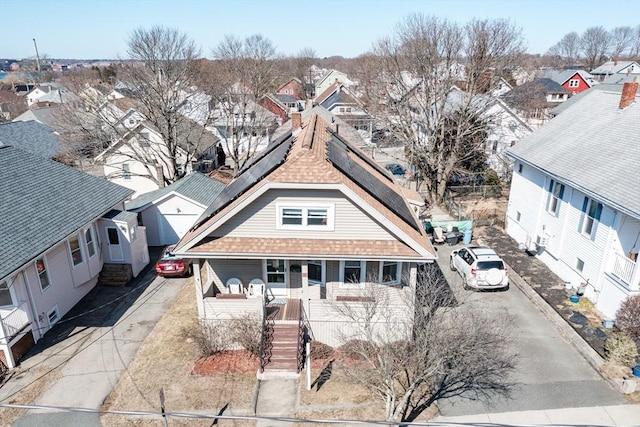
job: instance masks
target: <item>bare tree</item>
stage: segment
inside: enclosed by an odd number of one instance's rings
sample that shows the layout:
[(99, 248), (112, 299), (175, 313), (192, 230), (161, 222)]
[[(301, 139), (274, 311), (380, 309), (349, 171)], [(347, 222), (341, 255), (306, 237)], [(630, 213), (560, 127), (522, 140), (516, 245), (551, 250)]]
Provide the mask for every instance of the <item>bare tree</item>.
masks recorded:
[[(153, 126), (161, 135), (163, 142), (160, 148), (162, 155), (154, 157), (162, 159), (163, 176), (156, 178), (167, 184), (174, 182), (181, 174), (180, 152), (190, 145), (195, 152), (198, 140), (193, 135), (202, 134), (202, 127), (194, 132), (184, 131), (199, 126), (180, 111), (198, 94), (193, 86), (196, 81), (197, 69), (193, 64), (200, 55), (200, 50), (188, 36), (176, 29), (156, 26), (149, 29), (140, 28), (133, 31), (128, 41), (128, 53), (130, 58), (142, 65), (133, 64), (123, 68), (121, 77), (135, 94), (140, 110), (147, 122)], [(190, 136), (192, 140), (187, 144), (186, 136)], [(190, 158), (194, 153), (187, 153), (185, 157)]]
[(349, 320), (351, 328), (343, 330), (341, 336), (348, 353), (366, 362), (364, 368), (345, 371), (350, 380), (366, 388), (385, 403), (387, 421), (401, 422), (414, 420), (420, 413), (439, 400), (457, 397), (489, 401), (502, 396), (509, 396), (514, 384), (509, 376), (514, 370), (516, 358), (513, 348), (513, 337), (508, 328), (508, 317), (490, 317), (470, 304), (458, 307), (449, 287), (437, 265), (429, 264), (418, 272), (418, 282), (414, 294), (407, 292), (401, 303), (391, 303), (383, 286), (372, 285), (364, 289), (362, 303), (335, 303), (332, 309)]
[(611, 41), (611, 54), (612, 58), (618, 59), (623, 56), (630, 51), (633, 43), (634, 31), (632, 27), (629, 26), (615, 27), (610, 33)]
[(278, 55), (272, 42), (261, 35), (254, 35), (242, 40), (234, 36), (226, 36), (212, 52), (217, 61), (201, 63), (201, 67), (203, 86), (211, 97), (212, 125), (216, 127), (225, 149), (236, 170), (241, 168), (256, 152), (269, 137), (275, 126), (275, 115), (258, 105), (258, 101), (265, 95), (274, 90), (278, 77), (277, 63)]
[(579, 56), (580, 48), (580, 37), (576, 31), (564, 35), (560, 41), (549, 49), (549, 54), (560, 57), (564, 65), (565, 64), (575, 64), (575, 63)]
[(640, 60), (640, 24), (635, 27), (634, 32), (632, 45), (630, 49), (630, 55), (632, 59)]
[(580, 47), (588, 70), (592, 70), (605, 61), (609, 52), (611, 43), (611, 37), (607, 30), (600, 26), (587, 28), (581, 37), (581, 42)]
[[(373, 68), (370, 72), (363, 71), (362, 75), (373, 79), (361, 86), (369, 86), (365, 97), (368, 110), (375, 114), (378, 120), (377, 127), (386, 130), (391, 138), (405, 144), (410, 163), (415, 165), (426, 189), (434, 201), (442, 200), (448, 179), (473, 156), (482, 156), (483, 142), (480, 137), (486, 134), (487, 121), (479, 118), (484, 106), (476, 96), (495, 75), (499, 75), (507, 66), (512, 66), (524, 49), (521, 32), (506, 20), (472, 21), (464, 27), (446, 20), (417, 14), (409, 16), (397, 26), (393, 36), (381, 40), (375, 45), (374, 55), (362, 62), (363, 67)], [(463, 96), (452, 109), (447, 96), (453, 85), (464, 88)]]
[(309, 70), (318, 57), (314, 49), (308, 47), (303, 49), (294, 57), (295, 77), (298, 78), (303, 83), (305, 96), (306, 99), (311, 99), (314, 91), (312, 81), (309, 74)]

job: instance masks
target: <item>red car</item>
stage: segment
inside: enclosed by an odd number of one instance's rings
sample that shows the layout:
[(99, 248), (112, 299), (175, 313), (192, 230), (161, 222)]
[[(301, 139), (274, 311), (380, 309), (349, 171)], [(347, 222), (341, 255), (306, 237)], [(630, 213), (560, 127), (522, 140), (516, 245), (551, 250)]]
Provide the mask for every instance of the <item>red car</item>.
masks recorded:
[(188, 276), (192, 274), (192, 260), (180, 258), (172, 254), (175, 244), (164, 248), (161, 256), (155, 265), (155, 269), (158, 275), (165, 277)]

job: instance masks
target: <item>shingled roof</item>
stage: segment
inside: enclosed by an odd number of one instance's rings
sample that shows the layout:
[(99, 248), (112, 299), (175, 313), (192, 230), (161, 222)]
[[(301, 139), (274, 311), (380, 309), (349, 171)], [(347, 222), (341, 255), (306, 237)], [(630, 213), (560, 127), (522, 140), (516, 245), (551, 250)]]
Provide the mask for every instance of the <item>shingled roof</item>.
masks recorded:
[(77, 231), (82, 227), (99, 218), (132, 194), (131, 190), (56, 162), (19, 149), (11, 146), (0, 145), (0, 219), (0, 279), (6, 277), (28, 262)]
[(131, 211), (138, 211), (143, 209), (152, 203), (163, 198), (172, 193), (177, 193), (202, 205), (209, 206), (218, 195), (224, 188), (224, 184), (198, 172), (192, 172), (170, 185), (151, 192), (145, 193), (125, 204), (125, 209)]
[[(178, 244), (176, 252), (231, 254), (248, 257), (321, 255), (327, 258), (343, 259), (356, 257), (426, 261), (436, 257), (424, 230), (392, 176), (347, 140), (342, 134), (342, 127), (336, 132), (329, 121), (325, 121), (319, 111), (327, 111), (317, 106), (303, 118), (303, 129), (295, 129), (281, 135), (266, 150), (243, 169), (196, 222), (194, 227)], [(216, 224), (256, 197), (273, 188), (305, 188), (301, 185), (338, 190), (375, 218), (395, 236), (397, 240), (339, 239), (323, 239), (321, 245), (315, 240), (302, 235), (298, 238), (232, 237), (215, 234)]]
[(600, 88), (587, 91), (569, 108), (530, 135), (524, 138), (508, 151), (511, 156), (534, 166), (588, 195), (612, 207), (636, 218), (640, 218), (640, 189), (635, 181), (640, 163), (640, 94), (636, 94), (635, 102), (623, 109), (619, 108), (621, 96), (620, 91), (610, 91)]
[(33, 154), (50, 159), (62, 154), (64, 150), (52, 128), (46, 125), (36, 121), (17, 121), (13, 122), (0, 124), (0, 142), (7, 145), (11, 144), (16, 147)]

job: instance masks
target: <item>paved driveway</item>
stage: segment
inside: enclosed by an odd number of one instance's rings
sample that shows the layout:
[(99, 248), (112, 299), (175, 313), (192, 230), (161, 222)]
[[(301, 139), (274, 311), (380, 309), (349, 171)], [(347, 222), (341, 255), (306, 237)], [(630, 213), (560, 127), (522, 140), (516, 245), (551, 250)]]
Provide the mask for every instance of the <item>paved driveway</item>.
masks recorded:
[[(36, 400), (36, 405), (98, 409), (133, 359), (140, 345), (171, 304), (186, 279), (180, 278), (167, 279), (156, 276), (152, 262), (144, 272), (123, 288), (96, 287), (62, 320), (47, 334), (21, 363), (19, 376), (5, 384), (0, 390), (0, 401), (4, 401), (38, 376), (57, 367), (61, 376), (44, 390)], [(92, 413), (70, 412), (45, 413), (41, 410), (32, 410), (16, 422), (13, 426), (101, 426), (98, 416)]]
[(463, 309), (465, 305), (478, 305), (489, 314), (498, 314), (506, 312), (513, 317), (513, 322), (505, 327), (514, 328), (517, 335), (519, 359), (517, 369), (513, 378), (519, 384), (510, 400), (501, 399), (492, 407), (487, 407), (483, 403), (457, 399), (439, 402), (439, 408), (442, 415), (447, 416), (577, 407), (615, 405), (627, 403), (623, 397), (612, 389), (609, 384), (598, 374), (560, 333), (544, 314), (537, 309), (518, 287), (512, 285), (508, 291), (493, 291), (487, 292), (465, 291), (462, 286), (462, 280), (456, 272), (450, 271), (448, 263), (451, 251), (462, 246), (441, 245), (437, 247), (440, 266)]

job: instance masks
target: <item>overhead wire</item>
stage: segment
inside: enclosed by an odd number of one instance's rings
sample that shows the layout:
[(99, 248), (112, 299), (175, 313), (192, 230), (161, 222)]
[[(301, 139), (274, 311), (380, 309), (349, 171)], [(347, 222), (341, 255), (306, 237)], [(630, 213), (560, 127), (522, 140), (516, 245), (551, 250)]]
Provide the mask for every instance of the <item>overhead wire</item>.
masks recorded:
[[(6, 401), (33, 384), (48, 375), (80, 353), (89, 347), (122, 323), (126, 319), (142, 307), (143, 303), (157, 293), (163, 285), (167, 283), (167, 279), (165, 277), (157, 286), (144, 296), (146, 298), (136, 308), (125, 316), (118, 320), (118, 322), (108, 328), (94, 340), (57, 364), (50, 369), (27, 384), (8, 395), (2, 401)], [(89, 334), (78, 339), (61, 349), (55, 354), (59, 354), (80, 341), (89, 339), (93, 333), (99, 329), (97, 328)], [(23, 372), (27, 372), (43, 363), (44, 361), (32, 366)], [(141, 285), (133, 289), (138, 289)]]

